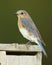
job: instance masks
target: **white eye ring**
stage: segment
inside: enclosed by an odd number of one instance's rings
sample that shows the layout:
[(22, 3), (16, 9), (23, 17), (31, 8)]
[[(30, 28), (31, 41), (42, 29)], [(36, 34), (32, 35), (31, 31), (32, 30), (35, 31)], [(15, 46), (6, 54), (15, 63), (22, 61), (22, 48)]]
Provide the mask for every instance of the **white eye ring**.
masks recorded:
[(23, 12), (20, 13), (23, 15)]

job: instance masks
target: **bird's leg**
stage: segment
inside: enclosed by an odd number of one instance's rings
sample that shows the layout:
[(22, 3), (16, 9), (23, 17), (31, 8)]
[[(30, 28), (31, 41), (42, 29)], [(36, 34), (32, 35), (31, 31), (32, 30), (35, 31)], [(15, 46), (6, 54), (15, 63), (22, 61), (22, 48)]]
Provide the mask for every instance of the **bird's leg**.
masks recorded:
[(31, 44), (31, 42), (29, 40), (26, 44), (26, 47), (29, 48)]
[(17, 48), (17, 43), (15, 43), (15, 48)]
[(31, 42), (29, 41), (25, 44), (27, 45), (31, 45)]

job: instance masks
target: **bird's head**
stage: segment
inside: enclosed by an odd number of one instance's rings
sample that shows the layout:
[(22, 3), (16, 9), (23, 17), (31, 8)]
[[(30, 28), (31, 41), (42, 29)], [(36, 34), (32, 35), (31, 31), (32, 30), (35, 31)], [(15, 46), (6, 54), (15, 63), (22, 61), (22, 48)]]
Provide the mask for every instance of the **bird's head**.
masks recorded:
[(28, 13), (24, 10), (20, 10), (16, 12), (17, 17), (18, 17), (25, 18), (23, 17), (27, 18), (28, 17)]

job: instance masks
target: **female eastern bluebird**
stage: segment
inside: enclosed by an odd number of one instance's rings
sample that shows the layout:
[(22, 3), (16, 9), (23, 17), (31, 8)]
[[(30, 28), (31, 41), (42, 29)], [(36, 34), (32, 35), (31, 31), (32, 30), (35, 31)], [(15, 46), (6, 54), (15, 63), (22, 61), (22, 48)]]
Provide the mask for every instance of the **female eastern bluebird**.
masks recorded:
[(25, 10), (20, 10), (16, 12), (18, 19), (18, 26), (20, 31), (24, 38), (25, 38), (31, 41), (32, 42), (33, 42), (37, 43), (43, 52), (45, 56), (47, 56), (46, 52), (42, 44), (42, 42), (45, 46), (45, 44), (37, 28), (33, 21), (29, 15)]

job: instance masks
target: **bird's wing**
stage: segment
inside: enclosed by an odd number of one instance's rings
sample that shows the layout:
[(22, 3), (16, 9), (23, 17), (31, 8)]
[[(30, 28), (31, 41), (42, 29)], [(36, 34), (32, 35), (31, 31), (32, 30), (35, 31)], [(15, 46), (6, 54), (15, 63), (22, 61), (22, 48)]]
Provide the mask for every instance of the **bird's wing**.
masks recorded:
[(37, 28), (35, 24), (34, 23), (31, 18), (22, 18), (21, 21), (22, 19), (22, 23), (26, 28), (26, 29), (34, 35), (34, 37), (35, 37), (39, 38), (44, 45), (45, 45), (45, 44)]
[(41, 41), (39, 40), (37, 40), (39, 46), (46, 57), (47, 57), (47, 54), (44, 48), (44, 46), (43, 46)]

